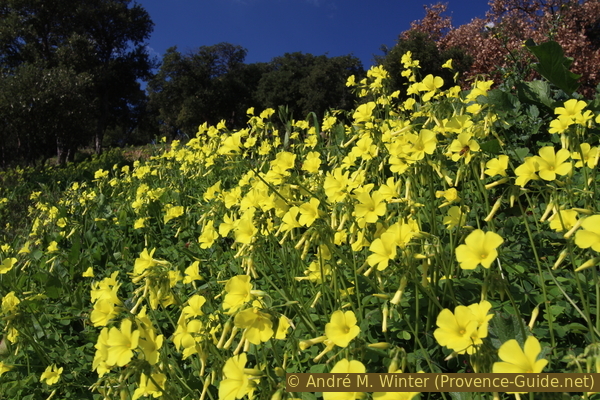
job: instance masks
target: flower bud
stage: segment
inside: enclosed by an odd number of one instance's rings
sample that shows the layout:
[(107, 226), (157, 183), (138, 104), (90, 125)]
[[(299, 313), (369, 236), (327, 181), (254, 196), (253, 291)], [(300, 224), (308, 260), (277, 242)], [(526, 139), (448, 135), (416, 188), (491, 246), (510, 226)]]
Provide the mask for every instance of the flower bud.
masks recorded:
[(585, 269), (592, 267), (596, 265), (600, 262), (600, 257), (596, 257), (594, 258), (589, 260), (584, 263), (577, 268), (576, 267), (575, 272), (578, 272)]
[(566, 249), (564, 249), (559, 255), (559, 256), (554, 264), (552, 269), (555, 270), (560, 266), (568, 254), (568, 250)]
[(536, 320), (539, 315), (539, 304), (538, 304), (533, 311), (529, 322), (528, 326), (530, 330), (533, 330), (534, 325)]
[(382, 350), (386, 350), (390, 348), (392, 346), (390, 343), (384, 342), (377, 342), (379, 343), (374, 343), (368, 344), (368, 347), (371, 348)]
[(402, 295), (407, 284), (407, 280), (406, 276), (402, 276), (399, 288), (390, 302), (391, 304), (396, 305), (400, 303)]
[(502, 196), (496, 201), (487, 217), (483, 220), (486, 222), (489, 222), (493, 217), (495, 214), (499, 209), (501, 205), (502, 200)]

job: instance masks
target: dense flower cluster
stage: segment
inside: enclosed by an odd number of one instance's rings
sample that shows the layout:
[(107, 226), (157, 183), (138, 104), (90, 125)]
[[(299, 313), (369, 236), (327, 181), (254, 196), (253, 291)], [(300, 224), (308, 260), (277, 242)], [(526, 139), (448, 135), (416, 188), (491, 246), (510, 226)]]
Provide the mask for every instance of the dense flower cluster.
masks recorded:
[[(490, 101), (492, 81), (476, 81), (469, 92), (456, 87), (444, 90), (441, 77), (419, 75), (419, 62), (408, 52), (402, 59), (410, 97), (406, 102), (387, 90), (388, 73), (381, 67), (371, 69), (363, 81), (347, 80), (364, 101), (347, 116), (332, 111), (322, 119), (286, 120), (283, 129), (272, 120), (276, 110), (248, 111), (248, 128), (230, 132), (224, 123), (200, 126), (197, 136), (184, 144), (174, 140), (163, 153), (133, 165), (97, 171), (91, 183), (71, 183), (55, 205), (34, 193), (33, 226), (26, 243), (18, 253), (9, 246), (1, 249), (0, 274), (9, 278), (33, 264), (42, 264), (46, 274), (62, 273), (68, 265), (85, 284), (87, 325), (96, 341), (91, 369), (98, 375), (94, 388), (104, 396), (159, 397), (171, 392), (185, 398), (232, 400), (256, 396), (282, 397), (285, 372), (392, 372), (428, 369), (432, 373), (450, 357), (464, 357), (481, 371), (541, 372), (546, 360), (537, 360), (542, 345), (532, 335), (521, 348), (515, 340), (499, 340), (500, 314), (519, 313), (509, 286), (514, 276), (525, 276), (522, 292), (559, 275), (557, 281), (570, 279), (574, 271), (557, 269), (570, 254), (577, 273), (587, 274), (596, 263), (600, 246), (600, 215), (594, 197), (599, 150), (585, 133), (600, 124), (600, 117), (583, 101), (564, 100), (549, 127), (561, 148), (545, 145), (531, 153), (512, 149), (500, 139), (503, 123)], [(536, 253), (511, 234), (510, 212), (553, 236), (536, 233), (536, 240), (552, 243), (554, 270), (543, 271), (539, 255), (525, 269), (511, 252)], [(2, 300), (2, 320), (9, 342), (21, 341), (28, 326), (20, 318), (22, 308), (41, 300), (23, 291), (7, 293)], [(64, 378), (55, 364), (41, 378), (49, 385), (60, 385)], [(516, 336), (534, 328), (537, 313), (528, 327), (515, 315)], [(362, 393), (325, 393), (324, 399), (357, 399)], [(578, 310), (591, 335), (597, 335), (586, 311)], [(548, 322), (563, 310), (549, 307), (544, 318)], [(397, 397), (388, 392), (374, 398), (413, 398), (416, 392)], [(541, 207), (546, 209), (542, 218), (526, 219)], [(536, 303), (551, 304), (542, 294), (532, 297)], [(531, 200), (532, 195), (547, 196), (541, 205)], [(14, 374), (9, 364), (0, 373)]]

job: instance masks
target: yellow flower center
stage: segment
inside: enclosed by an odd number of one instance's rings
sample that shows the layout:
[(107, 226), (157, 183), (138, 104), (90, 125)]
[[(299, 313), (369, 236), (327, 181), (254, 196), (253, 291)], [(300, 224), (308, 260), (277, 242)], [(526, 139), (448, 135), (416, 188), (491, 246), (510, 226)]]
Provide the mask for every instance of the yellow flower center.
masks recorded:
[(348, 333), (350, 332), (350, 328), (347, 326), (345, 326), (344, 329), (344, 333)]
[(481, 259), (484, 259), (488, 257), (488, 254), (486, 253), (482, 253), (480, 256)]

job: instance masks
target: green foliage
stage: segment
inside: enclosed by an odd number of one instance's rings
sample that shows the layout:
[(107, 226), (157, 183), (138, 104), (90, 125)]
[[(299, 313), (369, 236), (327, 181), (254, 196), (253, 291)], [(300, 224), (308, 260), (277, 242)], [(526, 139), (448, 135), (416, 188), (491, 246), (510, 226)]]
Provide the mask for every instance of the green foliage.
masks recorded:
[[(391, 90), (401, 90), (401, 95), (404, 99), (408, 97), (404, 92), (407, 84), (409, 84), (408, 79), (401, 75), (402, 68), (401, 57), (408, 51), (412, 52), (414, 59), (419, 60), (419, 76), (424, 77), (430, 74), (441, 77), (445, 84), (444, 89), (451, 87), (454, 81), (453, 77), (455, 73), (463, 73), (468, 70), (471, 64), (471, 58), (462, 50), (458, 48), (453, 48), (440, 52), (435, 42), (425, 33), (415, 31), (411, 31), (407, 38), (399, 38), (395, 46), (391, 49), (384, 49), (384, 56), (378, 56), (376, 61), (390, 73)], [(454, 70), (450, 71), (441, 67), (449, 59), (453, 59), (453, 64)]]
[(255, 99), (262, 108), (275, 108), (281, 105), (286, 105), (293, 116), (297, 118), (303, 118), (313, 111), (321, 119), (324, 115), (326, 110), (331, 109), (349, 110), (353, 106), (355, 98), (345, 85), (349, 76), (354, 75), (360, 78), (365, 74), (361, 62), (355, 57), (350, 55), (337, 57), (317, 56), (297, 52), (274, 58), (268, 65), (268, 70), (261, 78), (256, 91)]
[[(32, 183), (34, 176), (20, 173), (16, 183), (30, 188), (27, 233), (18, 236), (6, 234), (0, 244), (0, 328), (0, 395), (9, 398), (89, 398), (128, 399), (159, 394), (166, 399), (225, 399), (252, 395), (259, 400), (285, 397), (285, 372), (330, 372), (351, 359), (370, 372), (493, 372), (502, 360), (524, 370), (599, 372), (598, 275), (598, 199), (599, 191), (597, 132), (600, 118), (592, 103), (557, 100), (551, 112), (482, 81), (469, 90), (442, 89), (433, 77), (412, 83), (408, 102), (389, 91), (388, 71), (374, 66), (364, 80), (348, 79), (347, 83), (364, 102), (345, 114), (294, 119), (288, 106), (249, 113), (245, 130), (204, 124), (186, 145), (176, 140), (149, 159), (129, 165), (116, 158), (98, 158), (57, 174), (47, 173), (47, 184)], [(528, 128), (549, 126), (557, 113), (571, 122), (562, 133), (540, 132), (539, 140), (518, 137)], [(286, 130), (283, 141), (273, 129), (278, 118)], [(518, 356), (524, 344), (534, 344), (525, 356)], [(451, 398), (466, 399), (472, 395), (452, 393)], [(309, 393), (302, 396), (315, 400), (323, 395)], [(235, 386), (235, 397), (224, 393)], [(46, 377), (59, 374), (56, 383)], [(495, 398), (483, 392), (478, 398)], [(450, 398), (445, 393), (430, 398)]]
[(581, 76), (574, 73), (569, 70), (572, 63), (573, 59), (564, 56), (564, 52), (562, 48), (557, 42), (551, 41), (546, 42), (540, 45), (536, 45), (532, 40), (528, 40), (526, 44), (529, 50), (538, 58), (539, 62), (532, 66), (542, 76), (562, 90), (568, 95), (572, 94), (578, 89), (579, 85), (577, 81)]
[(265, 68), (262, 64), (244, 65), (247, 49), (227, 43), (220, 43), (212, 46), (202, 46), (194, 52), (183, 55), (174, 47), (168, 49), (163, 58), (160, 70), (149, 82), (148, 86), (150, 107), (157, 112), (162, 134), (171, 137), (182, 135), (192, 136), (197, 132), (198, 126), (205, 122), (215, 124), (224, 119), (230, 125), (241, 127), (245, 118), (247, 108), (253, 105), (251, 99)]
[(105, 130), (120, 125), (127, 131), (140, 119), (144, 107), (143, 94), (137, 80), (148, 78), (152, 64), (143, 42), (149, 38), (153, 25), (146, 11), (139, 5), (127, 0), (89, 0), (78, 2), (76, 6), (65, 0), (7, 0), (1, 6), (0, 18), (3, 28), (0, 33), (0, 85), (12, 89), (13, 97), (4, 96), (0, 103), (0, 120), (9, 122), (3, 155), (3, 162), (11, 161), (18, 157), (24, 157), (30, 162), (39, 155), (49, 156), (58, 153), (60, 162), (65, 163), (68, 152), (72, 156), (80, 145), (89, 143), (93, 137), (96, 152), (100, 153)]
[(40, 157), (48, 157), (58, 149), (60, 158), (65, 158), (67, 149), (74, 149), (91, 140), (89, 116), (92, 111), (87, 95), (93, 84), (90, 75), (85, 73), (77, 74), (73, 69), (61, 68), (44, 69), (32, 64), (24, 64), (14, 69), (13, 73), (0, 75), (0, 113), (3, 123), (0, 132), (0, 156), (4, 166), (11, 161), (15, 161), (15, 154), (21, 156), (27, 162), (34, 162)]

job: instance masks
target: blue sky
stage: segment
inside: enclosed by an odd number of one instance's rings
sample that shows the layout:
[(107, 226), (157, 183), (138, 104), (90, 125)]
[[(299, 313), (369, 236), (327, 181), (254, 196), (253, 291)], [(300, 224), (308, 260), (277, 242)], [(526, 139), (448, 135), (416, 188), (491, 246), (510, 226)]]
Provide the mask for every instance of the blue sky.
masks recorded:
[[(400, 0), (180, 0), (137, 0), (138, 4), (145, 8), (155, 24), (154, 31), (148, 43), (151, 54), (160, 58), (170, 46), (177, 46), (180, 52), (192, 51), (199, 46), (228, 42), (248, 49), (245, 63), (266, 62), (285, 53), (301, 52), (316, 55), (326, 54), (331, 57), (352, 54), (361, 60), (366, 69), (373, 64), (373, 55), (382, 55), (381, 45), (393, 46), (399, 34), (409, 28), (411, 21), (422, 19), (425, 14), (423, 4), (430, 5), (435, 3)], [(489, 7), (487, 0), (446, 0), (448, 7), (447, 14), (451, 16), (454, 27), (467, 23), (476, 17), (484, 18)]]

